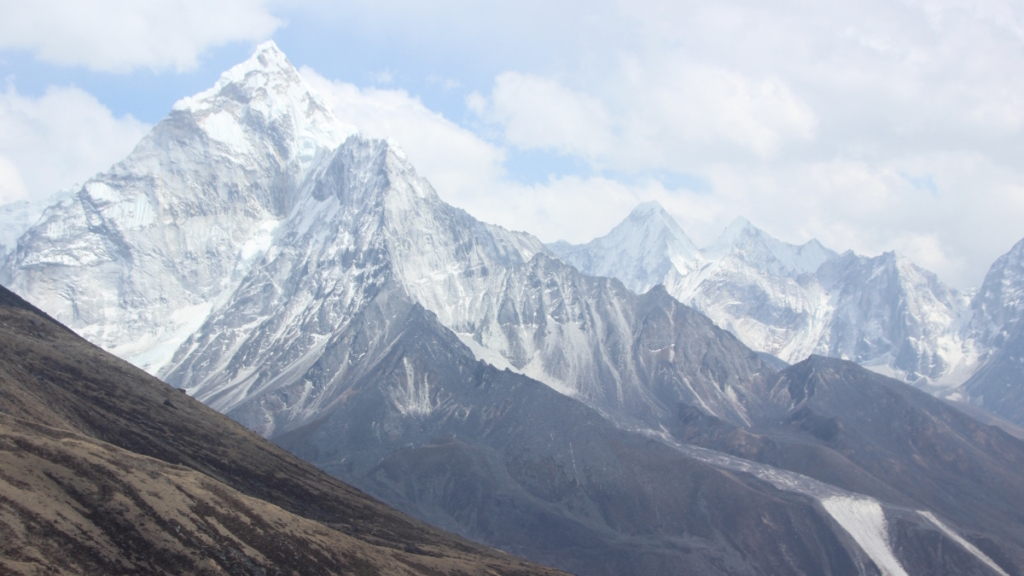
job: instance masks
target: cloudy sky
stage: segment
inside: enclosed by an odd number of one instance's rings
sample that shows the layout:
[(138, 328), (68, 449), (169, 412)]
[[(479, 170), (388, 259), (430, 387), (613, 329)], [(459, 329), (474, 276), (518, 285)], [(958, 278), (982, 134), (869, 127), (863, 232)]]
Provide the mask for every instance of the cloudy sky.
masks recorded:
[(699, 245), (709, 243), (734, 217), (743, 216), (778, 238), (797, 244), (815, 237), (833, 249), (872, 255), (895, 249), (959, 288), (977, 286), (991, 262), (1024, 236), (1024, 0), (788, 0), (489, 2), (462, 0), (352, 2), (320, 0), (98, 0), (90, 2), (0, 0), (0, 203), (52, 193), (86, 179), (124, 156), (147, 129), (166, 114), (175, 100), (211, 86), (222, 71), (247, 58), (258, 42), (272, 38), (345, 120), (370, 134), (396, 138), (443, 198), (484, 220), (535, 233), (544, 240), (585, 241), (605, 233), (642, 200), (659, 200)]

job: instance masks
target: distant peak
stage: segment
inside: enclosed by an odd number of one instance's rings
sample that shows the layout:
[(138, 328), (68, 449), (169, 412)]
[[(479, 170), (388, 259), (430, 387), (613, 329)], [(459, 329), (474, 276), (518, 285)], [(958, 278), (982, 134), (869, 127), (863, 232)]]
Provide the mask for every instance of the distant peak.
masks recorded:
[(727, 240), (731, 243), (741, 236), (745, 235), (761, 233), (762, 231), (752, 222), (742, 216), (735, 216), (722, 233), (721, 239)]
[(794, 245), (779, 240), (755, 226), (744, 217), (737, 217), (728, 225), (715, 242), (702, 251), (703, 255), (710, 260), (717, 260), (729, 254), (737, 254), (749, 263), (764, 270), (771, 270), (776, 274), (802, 273), (813, 272), (825, 261), (837, 255), (814, 240), (809, 241), (802, 245)]
[(656, 201), (648, 201), (637, 205), (620, 225), (621, 226), (629, 224), (633, 226), (640, 226), (646, 228), (653, 227), (661, 229), (666, 228), (670, 229), (673, 234), (685, 236), (675, 219), (667, 212), (661, 204)]
[(688, 246), (693, 245), (673, 216), (657, 201), (647, 201), (636, 206), (627, 217), (616, 229), (622, 230), (639, 228), (651, 230), (665, 230)]
[(658, 201), (647, 201), (639, 204), (631, 211), (630, 215), (645, 216), (651, 214), (667, 214), (667, 213), (663, 206)]
[(740, 216), (734, 219), (723, 231), (711, 246), (704, 251), (713, 254), (716, 258), (733, 249), (743, 237), (753, 232), (761, 232), (749, 220), (744, 217)]
[(1009, 251), (1009, 253), (1014, 254), (1020, 254), (1024, 253), (1024, 239), (1021, 240), (1014, 244)]
[(746, 230), (759, 230), (746, 218), (742, 216), (736, 216), (725, 229), (724, 235), (730, 232), (740, 232)]

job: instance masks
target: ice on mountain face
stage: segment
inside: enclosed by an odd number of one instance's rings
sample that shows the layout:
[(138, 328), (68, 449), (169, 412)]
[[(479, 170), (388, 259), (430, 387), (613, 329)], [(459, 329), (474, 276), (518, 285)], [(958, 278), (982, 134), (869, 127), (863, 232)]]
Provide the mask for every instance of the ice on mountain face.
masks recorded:
[(950, 397), (965, 400), (1018, 425), (1024, 424), (1024, 321), (1024, 240), (1021, 240), (1006, 254), (997, 259), (988, 272), (980, 289), (971, 302), (972, 316), (964, 331), (968, 342), (973, 343), (979, 359), (977, 368), (961, 386), (951, 393)]
[[(408, 301), (431, 311), (481, 358), (535, 378), (562, 393), (623, 417), (669, 418), (680, 400), (705, 407), (712, 414), (742, 424), (755, 409), (760, 366), (738, 343), (715, 332), (710, 322), (659, 293), (646, 298), (668, 308), (649, 308), (641, 318), (637, 313), (644, 301), (613, 280), (588, 278), (550, 256), (536, 238), (482, 223), (443, 202), (393, 143), (355, 136), (313, 165), (290, 214), (273, 232), (269, 245), (227, 299), (183, 345), (159, 375), (208, 404), (241, 419), (266, 435), (299, 426), (345, 395), (345, 387), (386, 354), (401, 329), (387, 310)], [(392, 392), (392, 403), (402, 415), (424, 414), (431, 389), (417, 374)], [(720, 356), (723, 362), (737, 362), (736, 370), (709, 375), (700, 367)], [(646, 344), (635, 352), (630, 346), (639, 339)]]
[(54, 205), (69, 197), (74, 193), (75, 189), (71, 188), (40, 199), (15, 201), (0, 207), (0, 268), (2, 268), (5, 256), (13, 252), (16, 247), (17, 240), (22, 234), (38, 221), (47, 207)]
[(250, 122), (254, 122), (270, 135), (275, 145), (288, 148), (286, 157), (297, 161), (306, 169), (319, 150), (332, 150), (356, 131), (354, 127), (340, 123), (326, 105), (309, 87), (272, 40), (259, 45), (251, 58), (225, 72), (211, 89), (178, 101), (171, 110), (190, 113), (208, 137), (224, 145), (235, 154), (247, 156), (261, 151), (250, 142)]
[(931, 273), (919, 268), (906, 259), (889, 252), (874, 258), (867, 258), (848, 253), (822, 267), (818, 274), (819, 281), (830, 291), (834, 317), (827, 335), (829, 347), (827, 355), (852, 360), (867, 366), (886, 365), (908, 382), (920, 384), (933, 384), (949, 373), (963, 359), (964, 349), (957, 330), (965, 320), (968, 301), (966, 295), (945, 286)]
[(49, 207), (37, 224), (26, 231), (18, 252), (9, 256), (0, 273), (1, 281), (97, 344), (156, 372), (204, 319), (204, 315), (224, 300), (272, 241), (277, 223), (291, 212), (308, 169), (355, 131), (336, 120), (272, 42), (261, 45), (252, 58), (226, 72), (212, 89), (177, 103), (168, 117), (155, 126), (126, 159), (88, 182), (63, 202)]
[(405, 386), (392, 391), (391, 399), (398, 410), (404, 415), (422, 416), (429, 414), (433, 409), (430, 396), (429, 374), (423, 373), (418, 375), (408, 358), (402, 358), (405, 371)]
[(957, 330), (966, 317), (967, 296), (940, 283), (935, 276), (892, 254), (868, 258), (849, 253), (823, 261), (813, 275), (772, 274), (724, 256), (711, 275), (683, 287), (688, 293), (683, 293), (700, 309), (732, 331), (754, 349), (769, 352), (793, 364), (813, 354), (849, 359), (919, 385), (936, 385), (972, 358)]
[(851, 536), (872, 560), (884, 576), (909, 576), (894, 554), (889, 542), (888, 527), (882, 507), (875, 501), (868, 499), (859, 499), (848, 497), (835, 497), (822, 500), (822, 505)]
[[(446, 323), (464, 322), (473, 310), (473, 298), (484, 293), (501, 271), (544, 249), (531, 237), (479, 223), (460, 210), (444, 205), (427, 182), (418, 177), (404, 154), (393, 143), (354, 136), (314, 166), (293, 210), (279, 225), (258, 264), (250, 269), (230, 298), (212, 314), (205, 325), (188, 340), (161, 375), (221, 411), (251, 411), (260, 431), (268, 435), (279, 426), (295, 425), (336, 399), (344, 387), (388, 350), (390, 339), (401, 327), (392, 325), (387, 303), (414, 301), (432, 310)], [(418, 374), (413, 384), (396, 392), (393, 401), (402, 414), (423, 414), (428, 385)], [(269, 414), (253, 404), (253, 398), (267, 398)], [(297, 382), (307, 382), (308, 390), (299, 391)]]
[[(449, 325), (472, 324), (476, 294), (485, 294), (499, 273), (546, 250), (536, 238), (480, 223), (462, 211), (442, 203), (428, 183), (416, 175), (405, 154), (392, 142), (364, 140), (335, 119), (273, 43), (261, 44), (252, 58), (224, 73), (212, 89), (180, 101), (123, 162), (86, 183), (65, 203), (54, 207), (27, 233), (25, 246), (2, 271), (12, 287), (91, 340), (152, 371), (172, 377), (216, 407), (227, 411), (243, 399), (282, 386), (290, 390), (355, 318), (373, 316), (371, 307), (404, 300), (383, 294), (394, 290), (435, 311)], [(361, 341), (374, 330), (364, 327), (353, 333), (356, 347), (386, 345)], [(323, 385), (344, 377), (344, 366), (335, 368)], [(353, 350), (350, 364), (371, 361)], [(213, 383), (209, 377), (220, 372), (228, 376)], [(302, 397), (317, 399), (314, 388)]]

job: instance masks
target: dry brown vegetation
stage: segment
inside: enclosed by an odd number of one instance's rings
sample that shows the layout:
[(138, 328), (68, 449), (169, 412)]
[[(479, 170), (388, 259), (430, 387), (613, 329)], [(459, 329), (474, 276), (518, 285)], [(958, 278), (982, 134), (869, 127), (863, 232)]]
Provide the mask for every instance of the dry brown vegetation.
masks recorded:
[(0, 287), (0, 572), (18, 574), (541, 574), (556, 572), (478, 545), (406, 517), (294, 457), (179, 392), (91, 345)]

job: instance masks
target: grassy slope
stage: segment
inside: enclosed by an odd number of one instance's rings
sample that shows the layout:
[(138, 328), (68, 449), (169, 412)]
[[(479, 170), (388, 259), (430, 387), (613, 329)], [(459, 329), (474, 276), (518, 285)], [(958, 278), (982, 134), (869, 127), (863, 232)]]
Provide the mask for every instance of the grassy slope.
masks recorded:
[(555, 572), (439, 531), (401, 514), (294, 457), (205, 406), (79, 338), (5, 289), (0, 290), (0, 455), (0, 572), (41, 573), (51, 568), (60, 573), (339, 573), (538, 574)]

